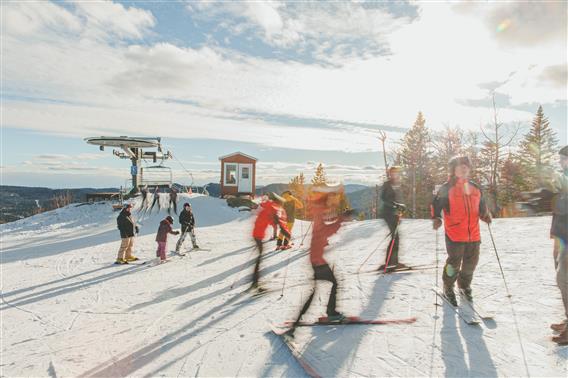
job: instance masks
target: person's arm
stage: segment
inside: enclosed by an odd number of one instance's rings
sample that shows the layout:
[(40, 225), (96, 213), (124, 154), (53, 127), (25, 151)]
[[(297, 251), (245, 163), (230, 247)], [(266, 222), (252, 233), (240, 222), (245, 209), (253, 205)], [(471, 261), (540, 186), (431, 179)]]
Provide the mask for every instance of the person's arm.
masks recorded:
[(480, 219), (489, 224), (491, 224), (492, 220), (491, 213), (488, 208), (485, 196), (482, 190), (478, 188), (480, 192), (479, 214)]
[(431, 216), (433, 220), (433, 227), (436, 231), (442, 224), (442, 211), (444, 208), (448, 209), (448, 190), (447, 185), (442, 185), (436, 193), (432, 202), (431, 207)]

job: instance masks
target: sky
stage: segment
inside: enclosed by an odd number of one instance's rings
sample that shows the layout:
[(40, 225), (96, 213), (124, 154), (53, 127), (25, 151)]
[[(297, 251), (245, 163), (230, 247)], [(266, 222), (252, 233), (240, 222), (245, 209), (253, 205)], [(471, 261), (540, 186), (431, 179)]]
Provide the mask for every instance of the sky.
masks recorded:
[(1, 184), (62, 187), (119, 187), (129, 180), (129, 163), (84, 142), (85, 137), (105, 135), (159, 136), (175, 158), (163, 163), (172, 169), (175, 182), (198, 185), (221, 180), (218, 157), (239, 151), (257, 158), (257, 183), (287, 182), (302, 171), (309, 179), (318, 163), (323, 163), (329, 175), (344, 182), (373, 185), (381, 180), (384, 164), (378, 134), (386, 131), (388, 157), (421, 110), (430, 129), (440, 133), (447, 125), (478, 132), (492, 120), (491, 100), (494, 93), (500, 121), (526, 132), (540, 104), (563, 145), (567, 143), (567, 32), (568, 6), (566, 1), (512, 2), (420, 2), (304, 1), (282, 2), (244, 1), (225, 2), (213, 1), (6, 1), (1, 2), (1, 144)]

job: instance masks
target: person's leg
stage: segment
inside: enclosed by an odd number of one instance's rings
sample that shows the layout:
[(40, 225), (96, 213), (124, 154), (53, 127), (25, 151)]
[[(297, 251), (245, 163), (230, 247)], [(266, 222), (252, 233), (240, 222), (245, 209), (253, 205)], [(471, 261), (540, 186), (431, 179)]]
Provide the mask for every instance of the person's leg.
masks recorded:
[(189, 230), (189, 232), (191, 239), (193, 248), (198, 248), (198, 245), (197, 245), (195, 233), (193, 228)]
[(120, 245), (117, 257), (117, 260), (124, 260), (125, 256), (125, 253), (128, 246), (128, 238), (122, 238), (121, 241), (121, 245)]
[[(564, 314), (565, 318), (564, 323), (568, 323), (568, 250), (566, 247), (566, 242), (560, 238), (555, 238), (555, 247), (558, 251), (556, 277), (557, 284), (560, 290), (563, 304), (564, 306)], [(566, 334), (566, 329), (564, 331)]]
[(256, 287), (258, 286), (260, 265), (263, 248), (262, 240), (258, 239), (255, 239), (256, 246), (257, 248), (258, 254), (254, 270), (253, 277), (252, 287)]
[(461, 266), (464, 253), (464, 243), (452, 242), (446, 235), (446, 247), (448, 256), (444, 267), (442, 279), (444, 284), (444, 292), (446, 296), (452, 304), (457, 305), (454, 290), (454, 284), (457, 279)]
[(179, 253), (185, 239), (187, 232), (187, 227), (184, 225), (182, 225), (181, 234), (176, 244), (176, 248), (175, 251)]
[(459, 288), (464, 290), (469, 289), (472, 281), (474, 272), (479, 260), (480, 248), (480, 242), (473, 242), (471, 243), (464, 243), (464, 250), (461, 268), (457, 279)]
[(323, 280), (331, 282), (332, 286), (327, 306), (327, 312), (328, 317), (338, 315), (338, 312), (336, 311), (337, 289), (337, 282), (332, 271), (329, 266), (330, 265), (324, 264), (326, 265), (321, 265), (314, 268), (316, 280)]
[(294, 226), (294, 221), (290, 222), (287, 222), (287, 227), (290, 233), (290, 237), (284, 237), (283, 246), (286, 247), (290, 244), (293, 226)]
[(387, 246), (385, 257), (385, 265), (398, 265), (398, 246), (399, 242), (398, 239), (397, 218), (389, 217), (384, 219), (388, 226), (391, 238), (390, 242)]
[(125, 251), (125, 257), (124, 257), (127, 261), (133, 259), (132, 252), (134, 241), (134, 237), (130, 237), (126, 239), (128, 240), (127, 245)]
[(165, 241), (163, 242), (158, 242), (158, 246), (159, 256), (162, 261), (166, 260), (166, 243)]

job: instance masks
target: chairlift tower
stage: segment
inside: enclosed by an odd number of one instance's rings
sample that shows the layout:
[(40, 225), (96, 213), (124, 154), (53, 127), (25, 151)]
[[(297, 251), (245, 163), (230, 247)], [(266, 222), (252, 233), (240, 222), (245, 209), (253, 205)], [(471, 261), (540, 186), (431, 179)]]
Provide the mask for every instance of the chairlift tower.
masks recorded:
[[(151, 159), (155, 163), (158, 159), (162, 161), (172, 158), (172, 154), (168, 151), (164, 153), (162, 149), (161, 141), (161, 137), (135, 137), (121, 136), (117, 137), (103, 136), (98, 137), (89, 137), (84, 139), (88, 144), (97, 145), (102, 152), (107, 147), (116, 147), (122, 150), (113, 149), (113, 155), (123, 159), (130, 159), (131, 163), (131, 170), (133, 191), (139, 187), (141, 173), (140, 171), (142, 159)], [(156, 149), (153, 151), (146, 151), (149, 149)]]

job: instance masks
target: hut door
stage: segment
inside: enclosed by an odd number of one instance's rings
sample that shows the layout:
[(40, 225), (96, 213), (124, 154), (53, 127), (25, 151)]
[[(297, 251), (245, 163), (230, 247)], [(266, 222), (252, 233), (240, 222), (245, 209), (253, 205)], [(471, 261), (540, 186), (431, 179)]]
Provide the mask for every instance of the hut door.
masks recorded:
[(252, 164), (239, 164), (238, 173), (239, 177), (238, 182), (238, 192), (243, 193), (253, 193), (252, 186)]

